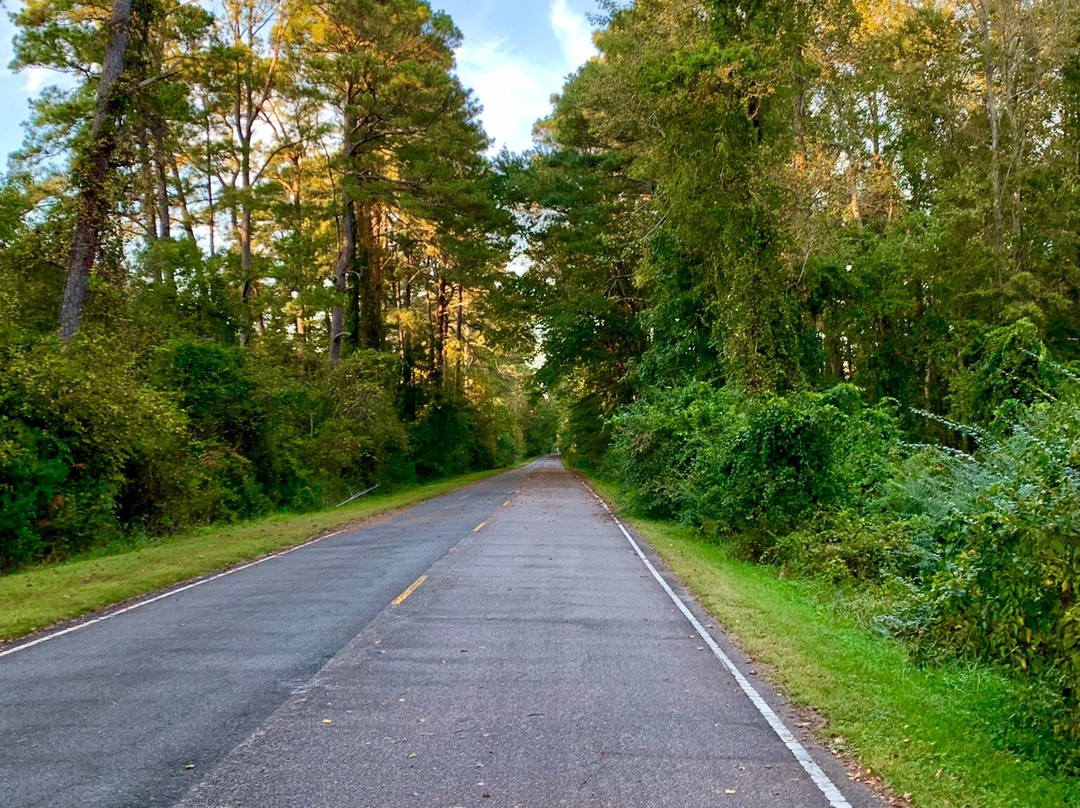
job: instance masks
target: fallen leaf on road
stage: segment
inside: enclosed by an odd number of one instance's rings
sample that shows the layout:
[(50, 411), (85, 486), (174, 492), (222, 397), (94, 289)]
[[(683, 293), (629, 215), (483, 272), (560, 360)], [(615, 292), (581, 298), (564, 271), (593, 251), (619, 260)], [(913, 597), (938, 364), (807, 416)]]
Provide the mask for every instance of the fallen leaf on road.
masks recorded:
[(725, 794), (729, 795), (733, 795), (737, 793), (735, 789), (725, 789)]
[(322, 724), (326, 725), (333, 724), (332, 719), (326, 718), (322, 719)]
[(191, 763), (189, 763), (184, 765), (184, 769), (187, 770), (192, 770), (195, 768), (195, 764)]

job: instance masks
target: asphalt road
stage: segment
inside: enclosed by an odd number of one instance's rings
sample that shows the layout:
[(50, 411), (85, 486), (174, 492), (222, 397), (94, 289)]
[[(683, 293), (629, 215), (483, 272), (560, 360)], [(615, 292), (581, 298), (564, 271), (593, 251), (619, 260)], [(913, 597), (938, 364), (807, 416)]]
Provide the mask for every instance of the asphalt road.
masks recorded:
[[(867, 808), (879, 805), (827, 752), (767, 721), (768, 705), (791, 727), (785, 708), (714, 629), (706, 640), (690, 621), (707, 619), (643, 546), (673, 592), (669, 593), (596, 498), (552, 457), (115, 618), (0, 659), (0, 806), (242, 808), (522, 806), (730, 806), (740, 808)], [(737, 677), (709, 646), (734, 661)], [(684, 614), (671, 594), (690, 604)]]

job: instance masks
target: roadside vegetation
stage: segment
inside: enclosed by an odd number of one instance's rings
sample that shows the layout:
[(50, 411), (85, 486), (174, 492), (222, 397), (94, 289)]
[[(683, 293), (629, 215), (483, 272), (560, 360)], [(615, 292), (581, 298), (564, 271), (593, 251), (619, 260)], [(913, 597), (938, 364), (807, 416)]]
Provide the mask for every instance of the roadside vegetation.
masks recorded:
[[(1080, 766), (1080, 1), (866, 2), (862, 0), (602, 0), (596, 56), (569, 79), (529, 153), (491, 158), (475, 100), (453, 71), (460, 32), (424, 0), (271, 3), (229, 0), (210, 10), (181, 0), (102, 4), (41, 0), (15, 12), (14, 67), (67, 72), (70, 81), (40, 93), (26, 139), (0, 184), (0, 573), (137, 546), (114, 563), (137, 565), (173, 534), (219, 564), (235, 560), (227, 536), (249, 536), (254, 553), (309, 535), (316, 516), (241, 525), (246, 519), (316, 511), (373, 485), (401, 486), (508, 464), (560, 444), (568, 462), (613, 478), (632, 513), (687, 527), (671, 540), (707, 590), (726, 576), (736, 601), (758, 585), (786, 614), (817, 615), (876, 670), (829, 668), (798, 690), (839, 726), (849, 727), (838, 683), (910, 713), (924, 697), (937, 708), (892, 728), (870, 722), (848, 732), (865, 761), (928, 806), (981, 798), (993, 782), (1012, 796), (1024, 778), (1003, 773), (1006, 759), (1068, 805)], [(930, 789), (913, 784), (934, 758), (921, 743), (955, 750)], [(853, 670), (880, 689), (911, 687), (909, 700), (857, 690)], [(953, 688), (960, 717), (948, 731), (942, 694)], [(764, 619), (745, 641), (765, 643)], [(225, 533), (187, 532), (225, 523)]]
[[(1016, 721), (1018, 705), (1024, 700), (1023, 687), (1003, 671), (959, 660), (937, 660), (928, 664), (912, 659), (907, 646), (866, 626), (867, 592), (859, 588), (810, 578), (785, 576), (777, 567), (742, 560), (725, 544), (703, 540), (696, 529), (666, 521), (630, 517), (629, 523), (650, 541), (661, 557), (753, 659), (756, 668), (773, 682), (793, 705), (811, 708), (821, 719), (808, 718), (806, 723), (828, 747), (852, 761), (851, 775), (871, 784), (884, 781), (910, 804), (927, 808), (1055, 808), (1080, 804), (1080, 781), (1057, 763), (1061, 750), (1037, 730)], [(616, 494), (614, 487), (597, 485), (609, 498)]]
[[(1074, 589), (1080, 578), (1080, 480), (1075, 466), (1080, 448), (1080, 389), (1069, 380), (1058, 384), (1058, 399), (1024, 406), (1015, 397), (999, 402), (993, 423), (958, 429), (978, 443), (974, 451), (905, 443), (894, 403), (866, 407), (857, 388), (842, 385), (823, 392), (753, 398), (697, 387), (666, 392), (626, 408), (613, 420), (613, 440), (605, 465), (619, 482), (634, 512), (697, 526), (706, 540), (722, 543), (739, 557), (775, 565), (784, 574), (810, 577), (865, 592), (863, 609), (868, 627), (907, 641), (916, 659), (970, 658), (1011, 673), (1022, 686), (1016, 721), (1061, 736), (1060, 745), (1047, 740), (1061, 766), (1076, 770), (1080, 727), (1078, 628)], [(1041, 368), (1022, 345), (1018, 355), (1034, 374)], [(1060, 368), (1043, 368), (1044, 383)]]

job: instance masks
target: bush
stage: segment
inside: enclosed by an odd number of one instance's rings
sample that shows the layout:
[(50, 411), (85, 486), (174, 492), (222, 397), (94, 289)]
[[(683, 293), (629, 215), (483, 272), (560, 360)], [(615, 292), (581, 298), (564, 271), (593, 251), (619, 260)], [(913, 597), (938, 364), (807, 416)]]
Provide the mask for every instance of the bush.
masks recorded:
[(0, 421), (0, 566), (8, 567), (41, 557), (67, 555), (119, 535), (123, 529), (117, 517), (126, 494), (129, 519), (152, 519), (187, 499), (185, 486), (171, 491), (171, 499), (144, 506), (151, 498), (139, 490), (151, 480), (175, 477), (169, 467), (185, 461), (186, 418), (167, 396), (138, 384), (133, 359), (90, 339), (62, 350), (56, 340), (43, 340), (30, 347), (10, 344), (0, 356), (0, 372), (5, 380), (0, 395), (0, 409), (6, 414)]
[(619, 481), (631, 508), (644, 515), (660, 518), (682, 518), (686, 516), (686, 505), (693, 489), (689, 477), (698, 455), (715, 431), (710, 422), (710, 417), (716, 409), (724, 410), (727, 405), (718, 403), (725, 394), (715, 392), (704, 386), (695, 385), (658, 393), (653, 397), (625, 408), (612, 419), (612, 442), (605, 459), (605, 470)]
[(1080, 584), (1080, 391), (1071, 383), (1056, 401), (1003, 409), (1010, 414), (1000, 433), (978, 432), (982, 445), (973, 455), (928, 449), (937, 467), (930, 473), (925, 466), (908, 469), (906, 511), (921, 515), (936, 538), (938, 561), (905, 609), (888, 622), (897, 632), (929, 651), (963, 654), (1004, 664), (1020, 675), (1057, 683), (1056, 721), (1058, 730), (1080, 741), (1080, 611), (1077, 606), (1077, 588)]
[(410, 481), (416, 476), (411, 463), (406, 460), (408, 441), (406, 430), (398, 418), (391, 392), (399, 368), (394, 357), (370, 351), (353, 353), (335, 365), (315, 394), (319, 402), (304, 403), (290, 410), (299, 419), (296, 425), (302, 432), (317, 405), (318, 424), (312, 431), (310, 439), (303, 444), (301, 466), (317, 475), (318, 485), (338, 496), (381, 481)]
[(516, 461), (522, 454), (522, 436), (514, 418), (504, 403), (495, 400), (482, 398), (479, 404), (438, 393), (435, 398), (424, 407), (412, 432), (412, 442), (417, 474), (424, 479), (463, 473), (467, 471), (507, 466)]
[(951, 384), (952, 402), (952, 417), (958, 421), (986, 426), (992, 423), (1004, 404), (1008, 408), (1047, 400), (1049, 393), (1064, 381), (1039, 338), (1038, 328), (1027, 319), (1021, 319), (1008, 326), (991, 330), (973, 342), (967, 350), (966, 367)]
[(890, 400), (868, 408), (856, 388), (844, 384), (825, 392), (753, 397), (697, 385), (661, 392), (622, 410), (612, 421), (613, 439), (606, 461), (632, 508), (651, 516), (681, 519), (732, 545), (742, 555), (775, 564), (787, 572), (843, 583), (888, 584), (891, 593), (905, 593), (895, 611), (881, 618), (881, 625), (911, 643), (920, 655), (960, 655), (1007, 667), (1023, 684), (1029, 725), (1052, 725), (1059, 736), (1080, 742), (1080, 380), (1050, 361), (1024, 321), (986, 334), (970, 372), (957, 387), (958, 405), (989, 409), (980, 426), (962, 427), (938, 417), (937, 422), (978, 446), (972, 455), (949, 447), (913, 446), (903, 443), (898, 410)]
[(853, 581), (878, 583), (893, 578), (911, 578), (927, 558), (916, 537), (917, 527), (912, 523), (891, 518), (867, 517), (852, 508), (819, 513), (808, 525), (778, 537), (762, 559), (795, 574), (821, 578), (836, 583), (848, 583)]
[(786, 535), (827, 509), (859, 506), (879, 495), (890, 475), (898, 450), (899, 423), (889, 403), (867, 409), (857, 389), (845, 385), (823, 394), (804, 393), (754, 398), (700, 384), (671, 391), (626, 408), (613, 421), (613, 443), (606, 463), (626, 491), (631, 506), (651, 516), (682, 518), (740, 543), (744, 552), (758, 559), (770, 551), (778, 536)]
[(775, 535), (789, 532), (812, 511), (842, 500), (844, 482), (837, 473), (836, 446), (844, 425), (844, 416), (832, 405), (811, 394), (795, 394), (788, 396), (743, 401), (724, 440), (710, 443), (700, 456), (694, 473), (700, 494), (695, 506), (700, 519), (713, 519), (722, 532), (738, 532), (767, 541)]

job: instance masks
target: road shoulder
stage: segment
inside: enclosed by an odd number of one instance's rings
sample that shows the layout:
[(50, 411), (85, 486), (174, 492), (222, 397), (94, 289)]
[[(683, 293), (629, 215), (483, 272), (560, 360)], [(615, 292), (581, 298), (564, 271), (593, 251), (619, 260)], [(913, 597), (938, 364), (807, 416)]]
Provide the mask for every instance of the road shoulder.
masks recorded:
[[(920, 667), (911, 663), (901, 645), (871, 632), (844, 612), (821, 583), (780, 578), (772, 569), (732, 559), (722, 547), (702, 541), (692, 529), (662, 522), (624, 517), (684, 583), (701, 613), (713, 616), (754, 664), (754, 668), (792, 702), (794, 724), (834, 751), (847, 769), (847, 776), (872, 786), (889, 805), (929, 808), (964, 805), (980, 808), (1050, 808), (1080, 805), (1080, 781), (1009, 746), (1007, 733), (1023, 730), (1010, 725), (1014, 694), (1005, 678), (989, 670), (947, 665)], [(591, 478), (609, 501), (615, 492)]]

